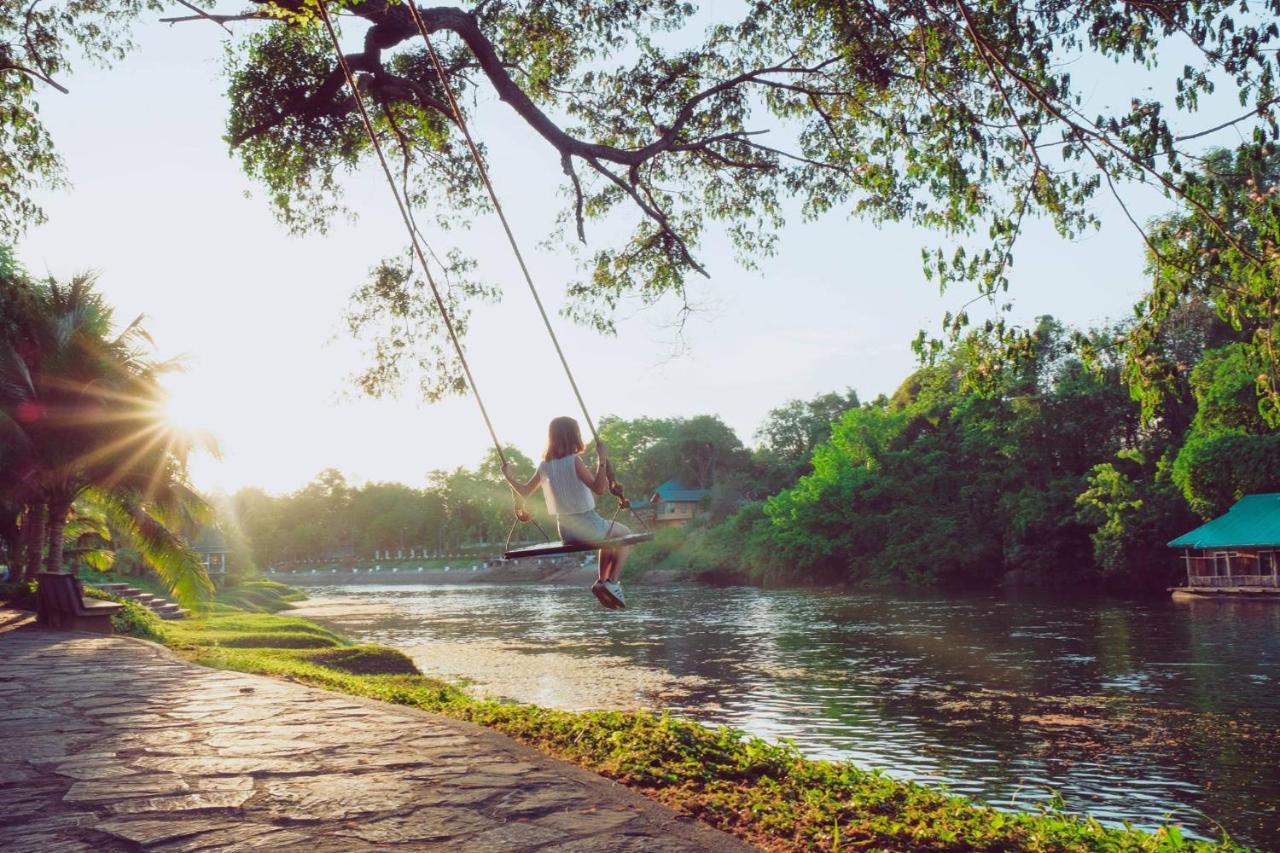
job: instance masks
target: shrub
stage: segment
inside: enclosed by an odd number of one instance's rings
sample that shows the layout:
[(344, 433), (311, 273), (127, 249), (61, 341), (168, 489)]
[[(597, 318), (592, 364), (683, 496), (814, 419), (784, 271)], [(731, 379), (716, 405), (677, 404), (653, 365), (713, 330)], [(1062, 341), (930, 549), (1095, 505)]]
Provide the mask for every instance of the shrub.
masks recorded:
[(85, 586), (84, 591), (85, 597), (116, 602), (123, 605), (123, 609), (112, 616), (112, 624), (116, 633), (164, 644), (168, 638), (161, 619), (153, 611), (134, 601), (113, 595), (93, 587)]
[(22, 582), (0, 584), (0, 603), (19, 609), (33, 611), (37, 610), (36, 581)]

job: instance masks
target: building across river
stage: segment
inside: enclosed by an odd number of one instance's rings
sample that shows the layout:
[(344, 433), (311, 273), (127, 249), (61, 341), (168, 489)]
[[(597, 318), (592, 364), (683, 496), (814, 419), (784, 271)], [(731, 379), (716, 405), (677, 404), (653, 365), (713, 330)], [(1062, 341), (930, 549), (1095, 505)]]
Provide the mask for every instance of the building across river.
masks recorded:
[(1186, 585), (1171, 589), (1175, 598), (1203, 597), (1225, 595), (1271, 597), (1280, 603), (1280, 493), (1246, 495), (1230, 508), (1227, 513), (1169, 542), (1169, 546), (1182, 549), (1186, 570)]

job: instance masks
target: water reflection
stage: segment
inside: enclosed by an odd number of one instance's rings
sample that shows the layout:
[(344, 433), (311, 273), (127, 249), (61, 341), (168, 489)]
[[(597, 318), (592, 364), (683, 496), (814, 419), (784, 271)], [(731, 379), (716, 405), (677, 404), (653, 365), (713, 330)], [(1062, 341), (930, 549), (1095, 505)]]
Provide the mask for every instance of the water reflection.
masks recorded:
[[(1262, 602), (1074, 602), (928, 596), (898, 597), (746, 589), (634, 588), (631, 610), (605, 614), (580, 590), (560, 587), (442, 586), (354, 586), (315, 589), (314, 596), (337, 596), (344, 605), (322, 617), (354, 637), (404, 647), (443, 643), (459, 649), (497, 643), (522, 655), (555, 654), (604, 664), (593, 679), (629, 664), (679, 680), (680, 690), (654, 690), (644, 701), (713, 724), (729, 724), (768, 738), (788, 738), (813, 756), (854, 760), (897, 776), (941, 785), (1002, 807), (1026, 807), (1062, 796), (1071, 810), (1148, 826), (1175, 820), (1197, 835), (1215, 836), (1221, 824), (1239, 839), (1270, 848), (1280, 843), (1280, 755), (1276, 734), (1280, 727), (1280, 605)], [(557, 704), (555, 681), (543, 678), (535, 696), (521, 695), (513, 679), (512, 698)]]

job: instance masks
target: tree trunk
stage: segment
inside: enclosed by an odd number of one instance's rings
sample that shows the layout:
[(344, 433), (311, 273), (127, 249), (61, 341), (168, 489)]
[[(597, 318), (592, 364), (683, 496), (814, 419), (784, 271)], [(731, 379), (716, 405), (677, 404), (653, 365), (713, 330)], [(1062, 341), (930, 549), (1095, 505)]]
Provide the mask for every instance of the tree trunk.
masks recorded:
[(28, 510), (25, 526), (26, 547), (24, 580), (33, 581), (41, 568), (43, 554), (45, 519), (46, 508), (44, 504), (36, 502)]
[(49, 515), (47, 525), (47, 537), (48, 541), (46, 571), (51, 572), (63, 572), (63, 538), (66, 524), (71, 507), (70, 502), (58, 500), (50, 502), (48, 507)]

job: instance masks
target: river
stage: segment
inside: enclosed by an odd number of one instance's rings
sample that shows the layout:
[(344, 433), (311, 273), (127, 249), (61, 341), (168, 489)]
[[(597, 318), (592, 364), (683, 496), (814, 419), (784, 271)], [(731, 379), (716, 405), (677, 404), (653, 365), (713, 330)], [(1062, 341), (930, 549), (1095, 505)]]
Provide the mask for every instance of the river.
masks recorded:
[(660, 708), (711, 724), (728, 724), (769, 739), (789, 738), (809, 756), (842, 759), (1012, 809), (1048, 807), (1149, 827), (1173, 821), (1195, 836), (1214, 837), (1225, 827), (1237, 840), (1273, 850), (1280, 844), (1280, 603), (1067, 600), (997, 596), (847, 594), (690, 586), (629, 588), (629, 610), (606, 613), (585, 590), (560, 586), (438, 585), (312, 587), (302, 613), (357, 639), (404, 648), (426, 672), (465, 682), (475, 693), (570, 709), (591, 707)]

